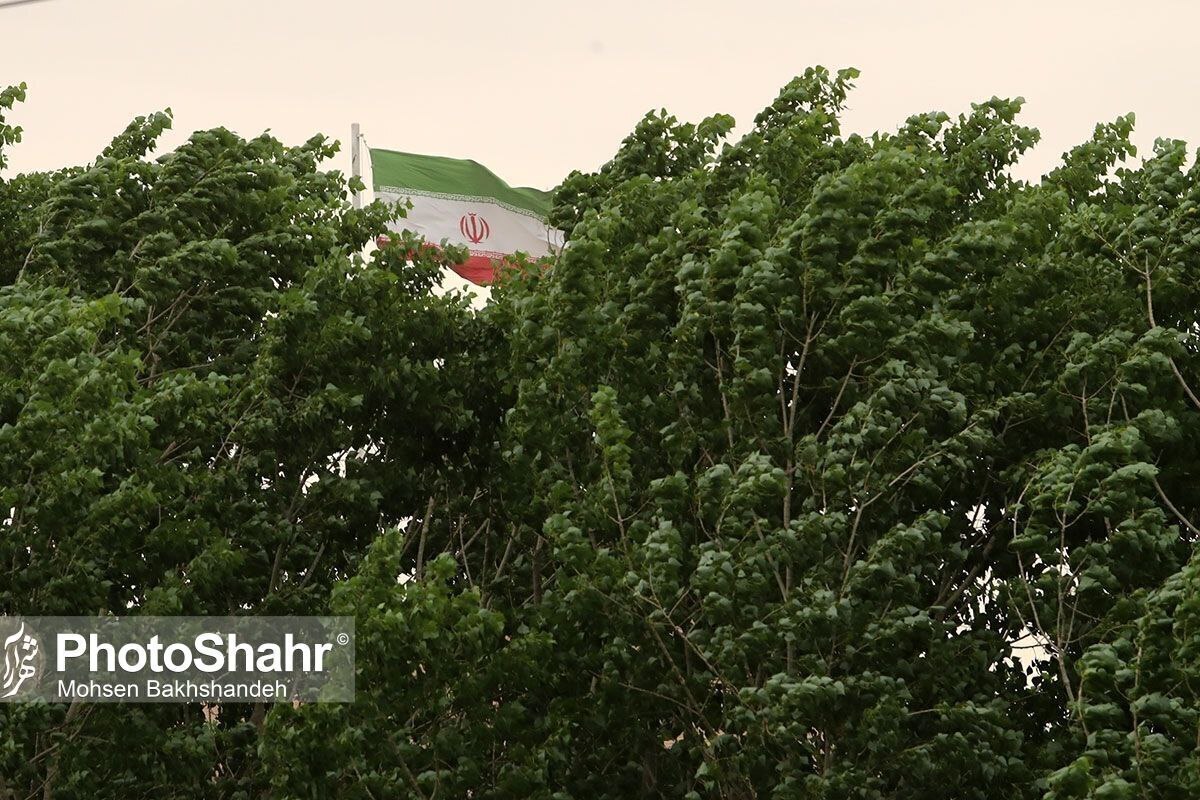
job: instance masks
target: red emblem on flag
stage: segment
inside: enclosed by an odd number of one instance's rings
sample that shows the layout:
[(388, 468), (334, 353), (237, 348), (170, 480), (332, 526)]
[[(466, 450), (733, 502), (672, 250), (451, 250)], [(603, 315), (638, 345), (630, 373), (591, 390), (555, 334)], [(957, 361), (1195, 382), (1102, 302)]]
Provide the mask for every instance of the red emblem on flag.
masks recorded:
[(478, 244), (487, 239), (490, 234), (490, 227), (484, 218), (475, 214), (473, 211), (460, 218), (459, 226), (460, 231), (467, 240), (474, 244)]

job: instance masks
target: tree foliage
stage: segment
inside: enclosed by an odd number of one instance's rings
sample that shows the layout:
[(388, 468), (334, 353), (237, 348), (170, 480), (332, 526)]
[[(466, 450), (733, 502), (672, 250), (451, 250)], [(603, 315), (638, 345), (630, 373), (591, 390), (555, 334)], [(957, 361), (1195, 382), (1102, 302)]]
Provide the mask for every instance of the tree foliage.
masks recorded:
[[(148, 156), (170, 113), (137, 120), (90, 166), (0, 182), (0, 510), (0, 610), (10, 613), (351, 614), (357, 618), (359, 690), (355, 704), (223, 708), (215, 720), (191, 706), (6, 706), (0, 714), (0, 797), (72, 797), (914, 798), (1190, 798), (1200, 793), (1200, 563), (1192, 553), (1199, 532), (1200, 356), (1197, 339), (1200, 175), (1182, 143), (1165, 139), (1135, 164), (1131, 115), (1103, 125), (1036, 184), (1014, 179), (1011, 169), (1039, 137), (1017, 121), (1021, 100), (989, 99), (961, 115), (915, 114), (892, 133), (843, 134), (838, 121), (856, 72), (812, 69), (790, 83), (737, 141), (726, 115), (687, 125), (664, 113), (648, 114), (600, 171), (566, 178), (552, 215), (571, 243), (552, 263), (513, 269), (481, 312), (437, 287), (445, 253), (406, 239), (361, 256), (392, 211), (350, 208), (345, 178), (318, 168), (335, 146), (319, 137), (299, 147), (208, 130), (158, 160)], [(0, 143), (19, 136), (0, 119)]]

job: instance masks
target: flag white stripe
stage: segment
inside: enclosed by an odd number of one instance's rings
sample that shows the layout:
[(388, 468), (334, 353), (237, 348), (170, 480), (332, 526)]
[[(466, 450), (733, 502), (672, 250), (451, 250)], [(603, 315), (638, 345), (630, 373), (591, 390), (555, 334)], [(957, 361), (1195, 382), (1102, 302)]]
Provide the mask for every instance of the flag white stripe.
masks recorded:
[[(562, 246), (563, 234), (525, 212), (518, 212), (490, 198), (455, 198), (391, 190), (375, 192), (377, 198), (394, 203), (409, 199), (413, 205), (406, 217), (394, 220), (391, 227), (395, 230), (409, 230), (422, 236), (431, 243), (439, 244), (444, 241), (469, 248), (475, 254), (511, 254), (519, 251), (534, 257), (546, 255)], [(466, 224), (468, 232), (473, 232), (478, 241), (473, 241), (462, 231), (464, 218), (469, 218), (471, 214), (486, 222), (486, 226)]]

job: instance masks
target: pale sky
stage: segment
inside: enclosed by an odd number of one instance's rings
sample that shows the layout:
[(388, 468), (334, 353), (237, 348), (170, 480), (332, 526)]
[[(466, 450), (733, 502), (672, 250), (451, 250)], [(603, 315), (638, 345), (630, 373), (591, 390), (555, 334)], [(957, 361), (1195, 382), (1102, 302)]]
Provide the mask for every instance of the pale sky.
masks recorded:
[[(1086, 138), (1096, 122), (1133, 110), (1138, 114), (1138, 145), (1146, 150), (1157, 135), (1200, 141), (1200, 62), (1194, 45), (1200, 25), (1200, 2), (1184, 0), (1078, 0), (802, 2), (617, 0), (584, 3), (561, 0), (419, 2), (392, 0), (49, 0), (4, 8), (0, 0), (0, 84), (27, 81), (30, 97), (11, 117), (25, 128), (25, 141), (11, 151), (9, 173), (87, 162), (134, 116), (170, 106), (177, 116), (167, 147), (195, 129), (223, 125), (250, 137), (268, 128), (286, 142), (297, 143), (318, 131), (347, 141), (351, 122), (359, 121), (369, 145), (479, 160), (513, 184), (550, 188), (573, 168), (592, 169), (603, 163), (646, 110), (663, 107), (693, 122), (713, 112), (731, 112), (744, 128), (785, 82), (811, 64), (862, 69), (845, 121), (849, 130), (892, 129), (911, 113), (936, 109), (957, 113), (992, 95), (1027, 97), (1025, 121), (1043, 130), (1043, 143), (1020, 171), (1031, 178), (1051, 167), (1065, 148)], [(348, 171), (347, 153), (335, 163)]]

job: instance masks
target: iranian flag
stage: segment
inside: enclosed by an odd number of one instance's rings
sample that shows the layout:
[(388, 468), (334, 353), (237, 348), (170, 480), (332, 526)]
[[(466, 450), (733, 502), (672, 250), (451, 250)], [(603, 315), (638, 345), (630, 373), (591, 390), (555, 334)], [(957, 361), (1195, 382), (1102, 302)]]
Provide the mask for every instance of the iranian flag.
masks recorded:
[(471, 255), (466, 263), (456, 266), (455, 271), (465, 279), (479, 285), (487, 285), (493, 281), (497, 261), (518, 251), (535, 258), (546, 255), (562, 247), (563, 233), (548, 226), (546, 220), (550, 207), (550, 194), (536, 189), (510, 186), (488, 169), (475, 161), (414, 154), (371, 148), (369, 152), (376, 198), (392, 202), (412, 201), (407, 217), (393, 221), (393, 230), (406, 229), (419, 234), (432, 243), (446, 242), (467, 247)]

